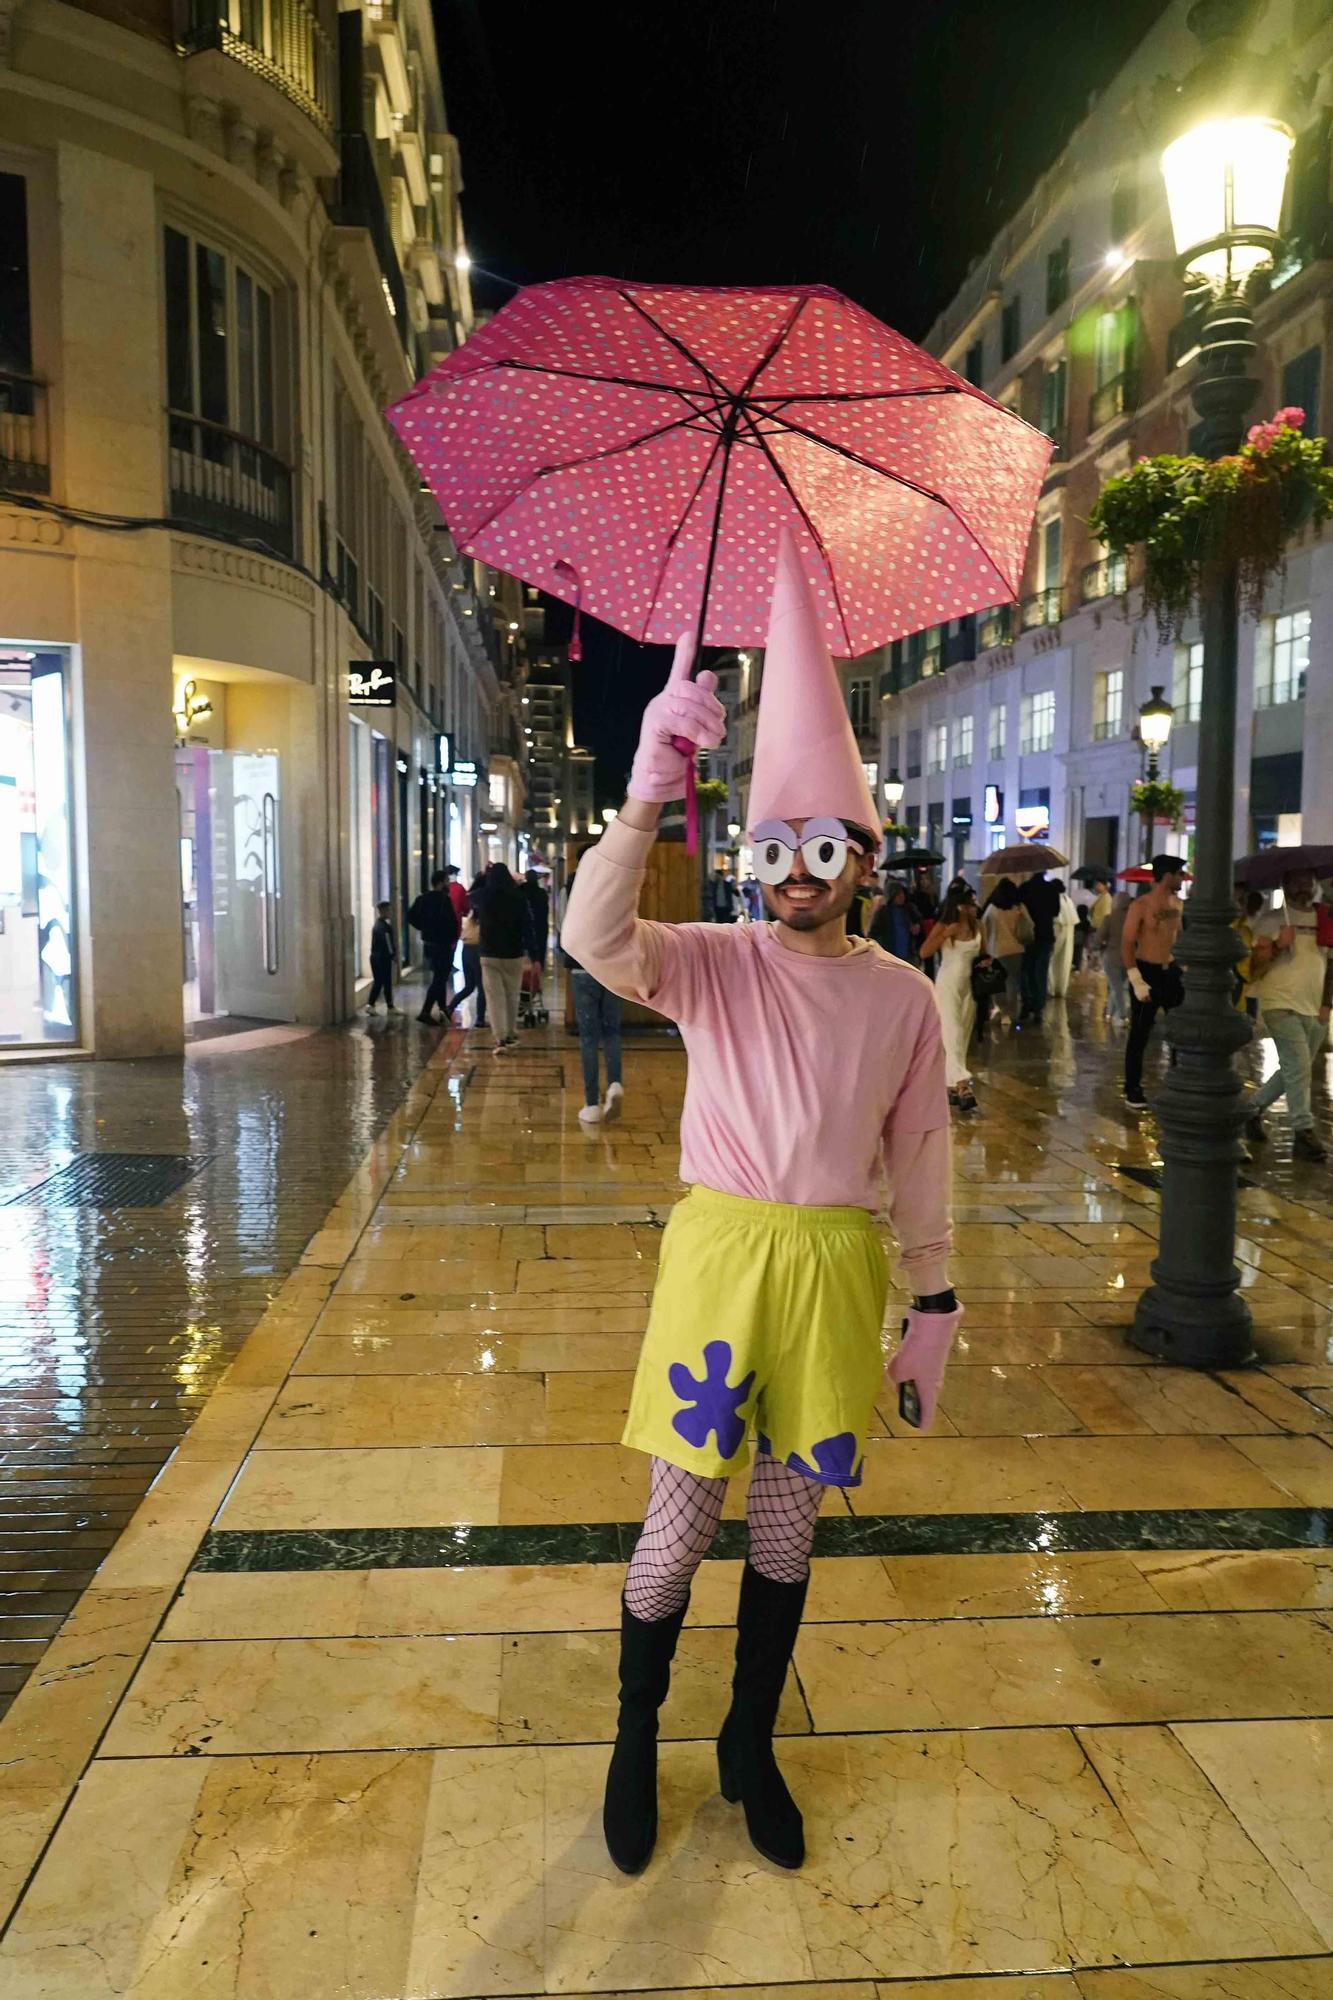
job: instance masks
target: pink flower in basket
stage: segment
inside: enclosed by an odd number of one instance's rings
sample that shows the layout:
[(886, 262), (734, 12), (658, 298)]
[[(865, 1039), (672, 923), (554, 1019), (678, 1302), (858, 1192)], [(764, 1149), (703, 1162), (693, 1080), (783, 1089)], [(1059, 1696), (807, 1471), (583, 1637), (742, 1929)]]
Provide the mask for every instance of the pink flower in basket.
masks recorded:
[(1252, 426), (1247, 434), (1246, 442), (1255, 452), (1264, 453), (1271, 448), (1283, 428), (1300, 429), (1305, 419), (1305, 411), (1297, 406), (1284, 406), (1268, 421)]

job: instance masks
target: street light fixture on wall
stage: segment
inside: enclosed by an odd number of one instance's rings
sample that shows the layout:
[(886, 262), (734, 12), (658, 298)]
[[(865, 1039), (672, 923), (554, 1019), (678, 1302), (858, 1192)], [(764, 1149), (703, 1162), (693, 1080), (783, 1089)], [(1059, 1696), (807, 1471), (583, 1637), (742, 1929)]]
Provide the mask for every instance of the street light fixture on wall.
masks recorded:
[(905, 786), (896, 769), (885, 779), (883, 786), (884, 799), (891, 813), (895, 815), (904, 795)]
[[(1233, 1004), (1234, 968), (1240, 944), (1233, 930), (1232, 852), (1239, 608), (1237, 569), (1233, 559), (1207, 572), (1201, 603), (1204, 658), (1196, 794), (1194, 887), (1177, 954), (1185, 970), (1185, 999), (1166, 1019), (1175, 1061), (1157, 1102), (1163, 1170), (1158, 1254), (1152, 1266), (1152, 1282), (1138, 1301), (1131, 1338), (1136, 1346), (1163, 1359), (1207, 1369), (1237, 1365), (1252, 1354), (1252, 1323), (1235, 1260), (1236, 1205), (1243, 1095), (1233, 1057), (1250, 1039), (1249, 1021)], [(1247, 0), (1196, 0), (1187, 23), (1204, 45), (1203, 58), (1181, 94), (1196, 115), (1164, 151), (1162, 164), (1180, 269), (1208, 287), (1192, 396), (1199, 420), (1195, 442), (1202, 455), (1216, 459), (1237, 451), (1258, 386), (1250, 371), (1256, 345), (1248, 282), (1275, 257), (1292, 133), (1253, 99), (1275, 68), (1272, 54), (1261, 59), (1244, 50)]]

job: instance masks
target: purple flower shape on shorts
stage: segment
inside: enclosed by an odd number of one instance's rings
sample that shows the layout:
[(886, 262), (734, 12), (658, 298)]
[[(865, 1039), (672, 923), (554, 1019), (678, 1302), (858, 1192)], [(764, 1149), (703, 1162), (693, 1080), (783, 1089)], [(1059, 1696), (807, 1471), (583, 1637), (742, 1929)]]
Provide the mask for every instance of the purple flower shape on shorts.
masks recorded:
[(787, 1467), (821, 1483), (848, 1485), (857, 1483), (857, 1441), (854, 1433), (845, 1432), (816, 1442), (812, 1449), (813, 1467), (794, 1452), (785, 1460)]
[(686, 1441), (697, 1448), (705, 1447), (710, 1432), (716, 1432), (719, 1455), (727, 1460), (734, 1456), (743, 1441), (746, 1426), (739, 1413), (749, 1395), (756, 1377), (752, 1370), (737, 1389), (729, 1387), (726, 1379), (733, 1360), (731, 1344), (720, 1340), (707, 1343), (703, 1351), (705, 1378), (700, 1382), (683, 1362), (670, 1364), (668, 1375), (672, 1391), (689, 1407), (678, 1412), (672, 1419), (673, 1427)]

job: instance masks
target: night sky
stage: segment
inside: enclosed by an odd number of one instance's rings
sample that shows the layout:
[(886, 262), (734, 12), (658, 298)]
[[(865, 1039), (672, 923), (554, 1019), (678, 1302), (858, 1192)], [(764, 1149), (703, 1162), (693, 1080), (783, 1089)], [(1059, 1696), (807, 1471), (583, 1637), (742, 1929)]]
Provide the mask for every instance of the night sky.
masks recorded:
[[(822, 281), (840, 288), (909, 336), (921, 338), (979, 254), (1057, 153), (1086, 106), (1164, 9), (1164, 0), (1124, 0), (1094, 8), (1047, 0), (925, 5), (911, 0), (670, 0), (622, 0), (614, 6), (532, 0), (434, 0), (449, 117), (463, 154), (465, 222), (478, 304), (500, 306), (516, 285), (576, 273), (711, 283)], [(668, 655), (585, 623), (585, 659), (575, 676), (577, 733), (599, 753), (599, 781), (608, 802), (622, 791), (643, 702), (665, 676)]]

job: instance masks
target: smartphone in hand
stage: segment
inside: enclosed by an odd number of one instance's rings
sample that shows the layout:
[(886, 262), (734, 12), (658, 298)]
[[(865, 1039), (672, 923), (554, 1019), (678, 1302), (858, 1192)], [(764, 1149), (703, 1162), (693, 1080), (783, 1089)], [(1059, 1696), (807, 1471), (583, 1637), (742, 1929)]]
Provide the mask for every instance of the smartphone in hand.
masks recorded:
[(899, 1385), (898, 1403), (900, 1419), (914, 1428), (921, 1429), (922, 1413), (920, 1398), (915, 1382), (908, 1381)]

